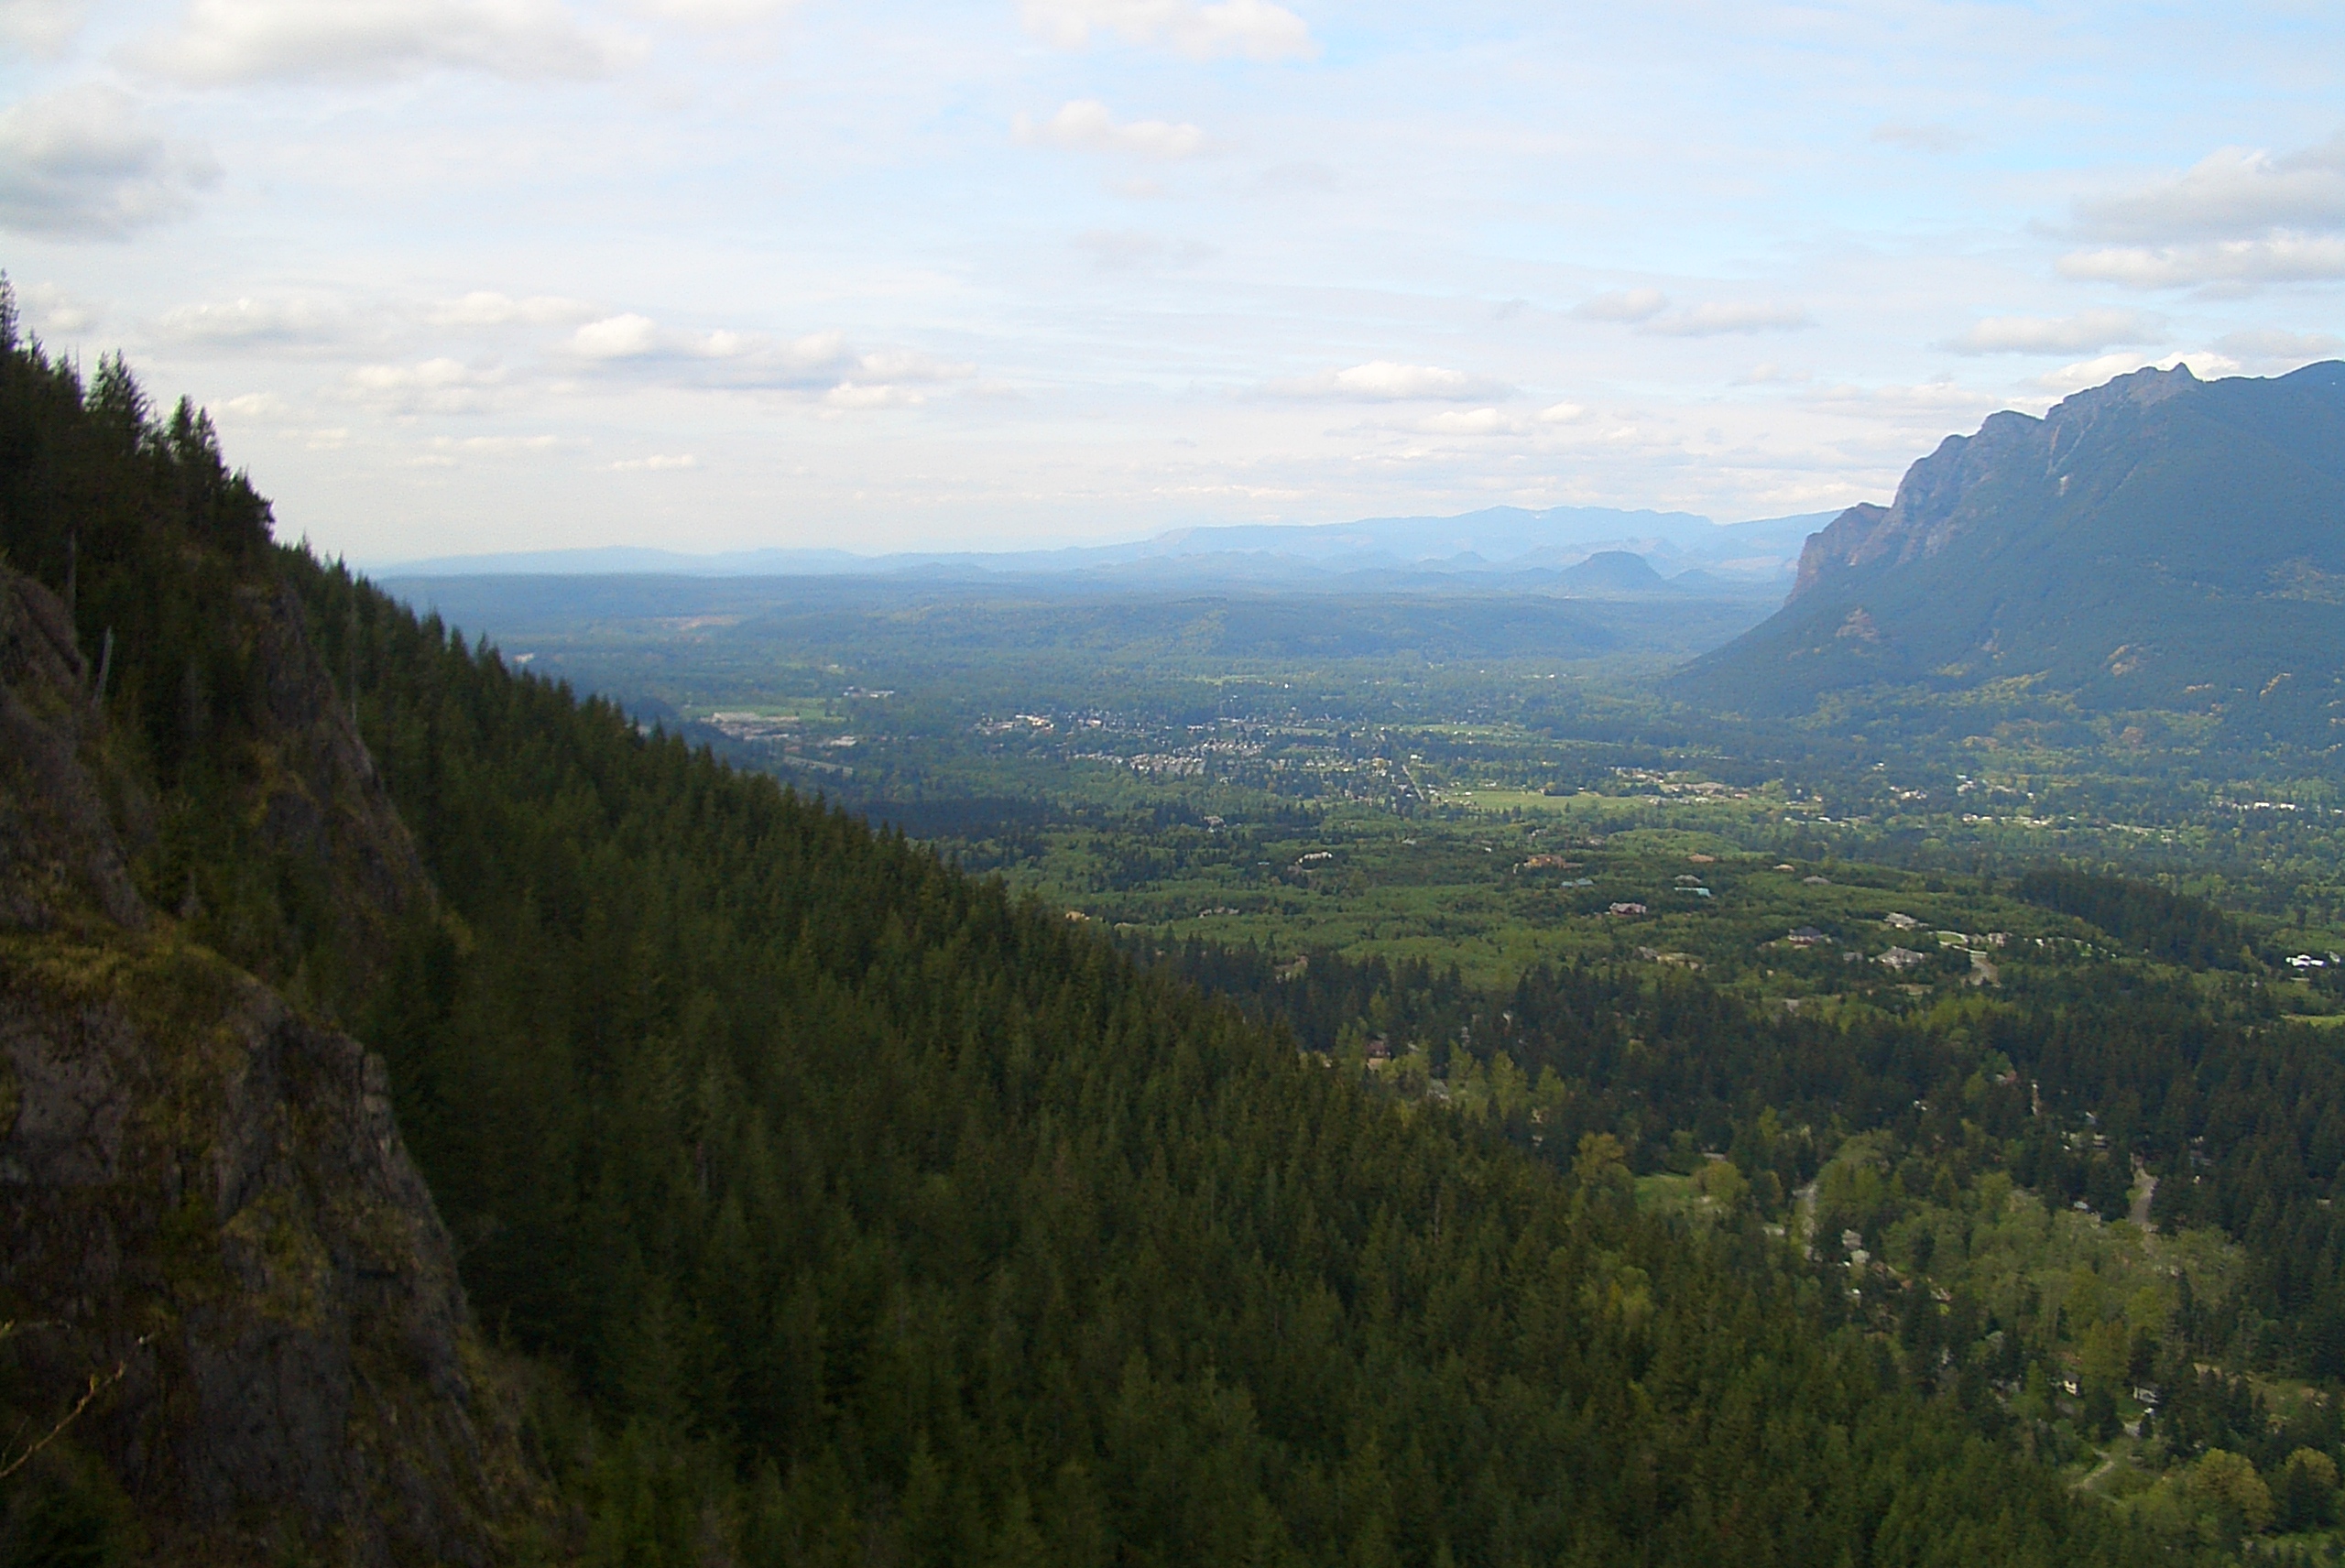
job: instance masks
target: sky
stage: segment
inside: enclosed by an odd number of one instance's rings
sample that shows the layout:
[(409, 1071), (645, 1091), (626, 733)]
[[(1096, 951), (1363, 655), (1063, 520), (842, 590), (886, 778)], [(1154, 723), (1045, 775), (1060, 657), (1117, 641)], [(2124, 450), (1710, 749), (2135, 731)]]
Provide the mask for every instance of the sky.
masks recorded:
[(1907, 463), (2001, 407), (2032, 411), (2140, 365), (2187, 362), (2198, 375), (2274, 375), (2345, 351), (2345, 7), (2329, 3), (2129, 4), (1330, 3), (1297, 0), (0, 0), (0, 255), (27, 329), (83, 365), (121, 351), (158, 400), (194, 397), (276, 509), (279, 533), (367, 565), (462, 552), (635, 544), (684, 550), (814, 546), (875, 552), (1129, 539), (1181, 527), (1583, 504), (1696, 511), (1724, 521), (1887, 500)]

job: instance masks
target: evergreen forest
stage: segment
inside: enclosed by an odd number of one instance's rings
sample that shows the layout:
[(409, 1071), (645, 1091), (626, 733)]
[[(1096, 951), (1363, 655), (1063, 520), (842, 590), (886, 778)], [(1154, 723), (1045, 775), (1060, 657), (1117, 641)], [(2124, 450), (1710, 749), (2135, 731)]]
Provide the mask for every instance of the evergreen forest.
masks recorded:
[[(2150, 881), (2053, 865), (1962, 885), (2069, 920), (2125, 958), (2089, 972), (2010, 961), (1991, 994), (1961, 953), (1927, 996), (1783, 1007), (1710, 970), (1588, 948), (1498, 973), (1340, 947), (1116, 929), (659, 722), (509, 661), (497, 648), (271, 534), (268, 507), (186, 401), (160, 415), (118, 358), (86, 377), (24, 337), (0, 319), (0, 562), (60, 595), (92, 666), (114, 757), (152, 803), (130, 869), (157, 918), (376, 1051), (542, 1487), (499, 1544), (514, 1563), (813, 1564), (2120, 1564), (2329, 1550), (2345, 1379), (2345, 1074), (2323, 1029), (2274, 1003), (2264, 939), (2215, 905)], [(251, 809), (272, 761), (270, 616), (288, 617), (358, 731), (429, 877), (431, 898), (376, 903)], [(136, 1528), (96, 1508), (74, 1525), (58, 1461), (10, 1477), (9, 1563), (130, 1561)], [(2121, 1440), (2128, 1485), (2077, 1484)]]

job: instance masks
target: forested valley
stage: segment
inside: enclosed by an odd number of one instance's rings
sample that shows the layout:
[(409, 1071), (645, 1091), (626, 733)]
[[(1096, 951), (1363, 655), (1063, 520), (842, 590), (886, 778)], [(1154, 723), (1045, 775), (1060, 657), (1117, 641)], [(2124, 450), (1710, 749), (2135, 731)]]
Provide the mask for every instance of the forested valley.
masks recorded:
[[(14, 331), (0, 344), (0, 562), (66, 604), (122, 779), (131, 873), (165, 937), (213, 951), (381, 1055), (398, 1123), (445, 1224), (497, 1384), (508, 1390), (540, 1501), (501, 1522), (496, 1552), (515, 1563), (2069, 1563), (2226, 1561), (2273, 1530), (2315, 1548), (2333, 1518), (2340, 1432), (2327, 1392), (2279, 1402), (2279, 1377), (2334, 1388), (2345, 1370), (2345, 1286), (2329, 1202), (2345, 1149), (2334, 1052), (2233, 972), (2239, 945), (2196, 909), (2073, 882), (2034, 892), (2198, 970), (2139, 968), (2124, 986), (1947, 995), (1926, 1010), (1768, 1009), (1687, 973), (1566, 960), (1493, 987), (1432, 965), (1116, 936), (555, 681), (268, 533), (267, 508), (188, 404), (159, 419), (118, 359), (83, 380)], [(375, 902), (257, 808), (282, 748), (261, 616), (290, 604), (301, 642), (353, 722), (429, 877), (429, 898)], [(74, 1428), (7, 1478), (9, 1563), (130, 1561), (141, 1537), (106, 1450)], [(2149, 1384), (2165, 1469), (2112, 1504), (2061, 1472)], [(11, 986), (25, 983), (52, 939), (27, 923), (0, 935)], [(45, 1393), (10, 1366), (0, 1391), (11, 1424), (43, 1419)], [(2120, 1232), (2151, 1168), (2160, 1253)], [(173, 1246), (215, 1245), (192, 1207)]]

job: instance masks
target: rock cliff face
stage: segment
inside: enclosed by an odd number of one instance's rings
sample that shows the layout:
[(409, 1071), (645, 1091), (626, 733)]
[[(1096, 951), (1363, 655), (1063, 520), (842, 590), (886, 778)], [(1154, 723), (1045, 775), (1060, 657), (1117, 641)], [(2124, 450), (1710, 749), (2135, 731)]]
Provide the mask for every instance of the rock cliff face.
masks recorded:
[[(0, 1318), (11, 1323), (0, 1394), (20, 1448), (68, 1412), (97, 1377), (100, 1393), (24, 1475), (71, 1452), (101, 1465), (141, 1521), (143, 1561), (194, 1563), (296, 1559), (370, 1564), (490, 1562), (534, 1493), (514, 1432), (473, 1343), (450, 1240), (399, 1138), (380, 1061), (189, 936), (187, 922), (140, 897), (131, 865), (158, 809), (116, 759), (62, 605), (38, 584), (0, 567)], [(247, 607), (264, 641), (274, 754), (254, 803), (267, 841), (314, 858), (352, 898), (351, 940), (429, 893), (412, 849), (303, 643), (297, 610), (264, 595)]]
[(2197, 380), (2187, 368), (2143, 370), (2066, 399), (2041, 419), (1999, 412), (1969, 437), (1951, 437), (1908, 469), (1891, 506), (1854, 506), (1806, 542), (1794, 591), (1777, 615), (1682, 673), (1685, 694), (1756, 712), (1799, 712), (1824, 692), (1876, 685), (1956, 691), (2001, 681), (2065, 695), (2084, 710), (2192, 709), (2269, 735), (2330, 744), (2345, 635), (2333, 605), (2345, 602), (2345, 365), (2327, 363), (2274, 379)]
[(2062, 474), (2062, 463), (2115, 415), (2153, 406), (2200, 385), (2186, 365), (2168, 371), (2143, 369), (2065, 400), (2040, 420), (2011, 411), (1991, 416), (1973, 437), (1948, 436), (1934, 452), (1910, 466), (1890, 507), (1863, 503), (1849, 508), (1806, 542), (1791, 597), (1794, 601), (1827, 582), (1873, 570), (1908, 566), (1939, 556), (1958, 539), (2012, 515), (2017, 506), (2039, 507), (2067, 496), (2071, 475)]

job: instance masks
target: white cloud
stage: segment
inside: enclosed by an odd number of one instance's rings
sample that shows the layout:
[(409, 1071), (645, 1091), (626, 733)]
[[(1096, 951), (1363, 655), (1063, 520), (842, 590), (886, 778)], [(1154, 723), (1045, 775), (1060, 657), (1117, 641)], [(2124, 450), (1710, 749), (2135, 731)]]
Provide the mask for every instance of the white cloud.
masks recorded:
[(569, 341), (573, 351), (584, 359), (602, 362), (658, 359), (676, 361), (741, 361), (800, 371), (833, 370), (852, 362), (842, 335), (835, 332), (816, 333), (781, 344), (725, 328), (699, 332), (662, 328), (650, 319), (637, 313), (624, 313), (590, 321), (577, 328)]
[(1570, 402), (1558, 402), (1541, 409), (1535, 417), (1542, 423), (1559, 424), (1576, 422), (1586, 417), (1588, 411), (1583, 405)]
[(1020, 113), (1011, 125), (1016, 140), (1028, 145), (1047, 145), (1082, 150), (1117, 152), (1169, 159), (1191, 157), (1205, 150), (1209, 144), (1205, 133), (1195, 125), (1151, 120), (1117, 125), (1107, 104), (1096, 100), (1075, 100), (1063, 104), (1049, 120), (1038, 123)]
[(1713, 301), (1641, 320), (1637, 331), (1650, 334), (1685, 337), (1697, 337), (1797, 329), (1814, 325), (1806, 310), (1793, 305), (1759, 301)]
[(825, 408), (841, 411), (861, 411), (921, 406), (926, 401), (923, 393), (889, 384), (867, 385), (849, 381), (833, 387), (823, 397)]
[(639, 458), (616, 461), (608, 465), (613, 472), (656, 472), (695, 469), (698, 465), (698, 459), (693, 453), (678, 454), (652, 454)]
[(1969, 354), (2005, 353), (2085, 353), (2154, 341), (2162, 333), (2165, 324), (2161, 318), (2135, 310), (2089, 310), (2065, 318), (1986, 317), (1939, 346), (1956, 353)]
[(797, 0), (631, 0), (631, 8), (640, 15), (696, 27), (714, 28), (743, 27), (775, 19), (794, 8)]
[(347, 323), (341, 312), (305, 299), (261, 300), (245, 298), (221, 303), (201, 303), (172, 308), (158, 318), (151, 330), (158, 339), (182, 344), (224, 347), (245, 345), (286, 346), (313, 344), (333, 341), (346, 334)]
[(303, 428), (292, 422), (305, 411), (274, 391), (264, 391), (237, 395), (213, 406), (212, 411), (230, 427), (230, 434), (256, 428), (268, 428), (278, 440), (300, 441), (308, 451), (322, 452), (340, 450), (348, 444), (352, 432), (347, 427)]
[(1487, 380), (1452, 369), (1378, 360), (1308, 377), (1272, 382), (1267, 389), (1278, 396), (1368, 401), (1418, 400), (1463, 401), (1480, 399), (1506, 390)]
[(2035, 388), (2063, 396), (2105, 384), (2114, 378), (2154, 365), (2156, 369), (2170, 370), (2178, 365), (2188, 364), (2194, 375), (2205, 380), (2239, 374), (2239, 362), (2220, 353), (2198, 351), (2173, 355), (2153, 362), (2144, 361), (2140, 355), (2115, 353), (2079, 362), (2034, 378), (2029, 384)]
[(1482, 408), (1470, 410), (1444, 410), (1416, 421), (1414, 428), (1426, 433), (1460, 435), (1517, 435), (1526, 433), (1530, 428), (1525, 420), (1493, 408)]
[(551, 450), (569, 443), (560, 437), (540, 434), (533, 436), (478, 436), (464, 438), (436, 437), (431, 443), (436, 450), (485, 455), (506, 455)]
[[(1947, 377), (1918, 384), (1881, 384), (1864, 386), (1845, 383), (1816, 387), (1802, 398), (1811, 408), (1862, 416), (1886, 416), (1894, 419), (1936, 424), (1949, 418), (1958, 421), (2008, 405), (2002, 398), (1980, 393)], [(1891, 437), (1892, 446), (1901, 449), (1907, 443), (1904, 435)], [(2126, 369), (2138, 365), (2138, 358), (2127, 361)]]
[(2345, 237), (2291, 235), (2171, 246), (2113, 246), (2073, 253), (2061, 258), (2056, 267), (2065, 277), (2083, 280), (2111, 282), (2144, 289), (2204, 287), (2249, 289), (2265, 283), (2345, 280)]
[(1193, 239), (1166, 237), (1140, 232), (1100, 230), (1079, 234), (1073, 243), (1077, 249), (1090, 256), (1095, 265), (1104, 271), (1129, 270), (1148, 267), (1191, 267), (1214, 255), (1213, 247)]
[(1658, 289), (1642, 288), (1598, 294), (1576, 305), (1571, 313), (1581, 320), (1632, 324), (1638, 332), (1658, 335), (1694, 337), (1799, 328), (1813, 324), (1805, 310), (1794, 306), (1763, 301), (1716, 301), (1671, 311), (1669, 297)]
[(2239, 360), (2286, 365), (2291, 366), (2345, 354), (2345, 339), (2327, 332), (2302, 332), (2267, 329), (2256, 329), (2233, 332), (2218, 340), (2214, 346), (2220, 352)]
[(2107, 241), (2165, 244), (2189, 240), (2238, 238), (2271, 231), (2320, 231), (2345, 227), (2345, 132), (2327, 143), (2278, 157), (2261, 149), (2222, 148), (2182, 173), (2124, 194), (2078, 202), (2077, 229), (2085, 237)]
[(661, 333), (654, 321), (638, 314), (627, 313), (600, 320), (580, 326), (573, 335), (572, 347), (583, 356), (597, 360), (645, 357), (661, 351)]
[(1267, 0), (1225, 0), (1201, 5), (1193, 0), (1022, 0), (1021, 10), (1028, 29), (1062, 47), (1079, 48), (1088, 43), (1095, 33), (1109, 34), (1134, 43), (1164, 45), (1194, 60), (1236, 57), (1262, 61), (1315, 58), (1319, 49), (1302, 16)]
[(425, 316), (432, 325), (457, 327), (493, 327), (512, 324), (564, 325), (589, 321), (594, 316), (594, 308), (584, 301), (551, 296), (535, 296), (518, 299), (494, 291), (473, 291), (456, 299), (437, 302)]
[(503, 370), (493, 367), (479, 370), (449, 357), (439, 357), (410, 365), (375, 365), (357, 367), (344, 378), (344, 396), (402, 414), (479, 412), (488, 407), (491, 390), (504, 380)]
[(897, 382), (933, 383), (965, 379), (975, 374), (976, 366), (965, 362), (944, 361), (915, 352), (897, 350), (865, 353), (855, 359), (856, 374), (871, 379)]
[(2270, 284), (2345, 279), (2345, 132), (2326, 143), (2285, 154), (2234, 147), (2220, 149), (2181, 173), (2122, 194), (2078, 201), (2074, 229), (2080, 237), (2106, 243), (2063, 256), (2057, 267), (2067, 277), (2149, 289), (2194, 287), (2237, 294)]
[(89, 83), (0, 109), (0, 229), (113, 239), (183, 213), (192, 206), (192, 192), (217, 180), (220, 169), (200, 145), (175, 142), (147, 123), (136, 103), (118, 90)]
[(1571, 313), (1583, 320), (1620, 322), (1637, 322), (1646, 321), (1657, 315), (1669, 305), (1669, 298), (1658, 289), (1640, 289), (1600, 294), (1582, 302)]
[(569, 347), (580, 358), (602, 367), (605, 374), (709, 390), (764, 390), (819, 396), (824, 406), (834, 410), (916, 406), (925, 400), (918, 387), (970, 378), (977, 366), (901, 348), (858, 350), (835, 330), (781, 341), (725, 329), (700, 332), (668, 329), (639, 314), (628, 313), (588, 322), (572, 335)]
[(0, 0), (0, 42), (28, 56), (54, 59), (82, 27), (87, 6), (83, 0)]
[(21, 317), (35, 333), (81, 333), (95, 326), (104, 317), (103, 308), (81, 299), (50, 283), (32, 282), (15, 286), (15, 294)]
[(1734, 379), (1734, 385), (1750, 386), (1804, 383), (1811, 379), (1811, 372), (1804, 368), (1787, 367), (1771, 360), (1754, 365), (1747, 372)]
[(191, 0), (175, 27), (135, 43), (125, 56), (130, 64), (151, 74), (197, 85), (224, 85), (269, 80), (384, 80), (412, 75), (432, 69), (473, 70), (516, 80), (575, 79), (605, 75), (641, 52), (638, 42), (584, 26), (556, 0)]
[(1869, 136), (1871, 141), (1919, 153), (1946, 154), (1958, 150), (1971, 141), (1971, 137), (1950, 127), (1938, 125), (1888, 122), (1875, 127)]

